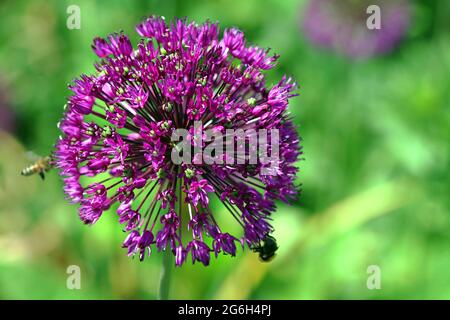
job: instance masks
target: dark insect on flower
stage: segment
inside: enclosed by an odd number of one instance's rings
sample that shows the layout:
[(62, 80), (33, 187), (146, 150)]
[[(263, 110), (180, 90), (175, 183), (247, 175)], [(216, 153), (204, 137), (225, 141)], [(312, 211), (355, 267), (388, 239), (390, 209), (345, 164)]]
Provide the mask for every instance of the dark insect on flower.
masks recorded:
[[(57, 141), (55, 156), (57, 165), (64, 178), (65, 192), (71, 201), (80, 205), (79, 214), (84, 223), (93, 224), (111, 207), (116, 208), (119, 221), (128, 234), (123, 243), (129, 255), (138, 254), (141, 260), (154, 249), (171, 251), (175, 256), (175, 263), (179, 266), (190, 256), (193, 262), (200, 261), (205, 265), (209, 265), (211, 252), (217, 255), (221, 252), (235, 257), (237, 243), (251, 248), (262, 242), (273, 229), (269, 221), (275, 208), (275, 200), (290, 201), (298, 197), (299, 189), (295, 184), (297, 169), (295, 165), (301, 153), (298, 135), (286, 109), (296, 87), (295, 83), (285, 77), (272, 87), (266, 87), (264, 71), (273, 68), (278, 57), (261, 48), (247, 45), (243, 33), (236, 29), (225, 30), (220, 39), (218, 25), (210, 22), (199, 25), (182, 20), (175, 20), (168, 24), (160, 17), (150, 17), (136, 27), (137, 31), (143, 38), (134, 48), (128, 37), (121, 33), (94, 39), (93, 50), (102, 59), (95, 66), (97, 72), (92, 75), (82, 75), (70, 87), (74, 94), (69, 98), (64, 116), (59, 126), (63, 136)], [(280, 136), (277, 145), (269, 141), (268, 148), (272, 153), (277, 146), (279, 157), (273, 161), (239, 162), (240, 157), (248, 158), (250, 148), (234, 156), (233, 161), (199, 162), (184, 162), (177, 164), (170, 158), (177, 147), (171, 136), (177, 129), (185, 129), (189, 134), (189, 147), (206, 149), (211, 144), (206, 134), (197, 135), (196, 122), (203, 123), (203, 129), (226, 135), (228, 129), (278, 130)], [(210, 201), (213, 197), (219, 199), (234, 221), (242, 227), (244, 235), (234, 236), (221, 229), (217, 221), (218, 213), (211, 210)], [(254, 147), (246, 140), (246, 147)]]
[[(411, 6), (408, 0), (310, 0), (307, 5), (303, 15), (303, 30), (310, 41), (323, 47), (329, 48), (352, 58), (364, 58), (383, 54), (391, 51), (404, 37), (408, 30), (410, 24), (411, 14)], [(366, 9), (372, 5), (377, 5), (380, 9), (380, 29), (369, 29), (367, 26), (367, 20), (369, 16)]]
[(259, 244), (251, 249), (255, 252), (258, 252), (260, 257), (261, 261), (268, 262), (272, 260), (273, 259), (278, 248), (276, 240), (273, 236), (269, 235), (268, 235), (262, 240), (263, 244)]

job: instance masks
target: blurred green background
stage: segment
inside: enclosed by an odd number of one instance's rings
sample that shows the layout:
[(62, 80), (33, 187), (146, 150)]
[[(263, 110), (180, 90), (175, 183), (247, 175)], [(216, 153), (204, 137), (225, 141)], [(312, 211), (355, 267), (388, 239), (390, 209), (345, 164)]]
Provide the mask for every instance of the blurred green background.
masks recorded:
[[(301, 85), (300, 96), (292, 100), (290, 108), (304, 141), (305, 161), (300, 162), (299, 182), (303, 184), (302, 198), (292, 207), (280, 204), (274, 217), (275, 235), (280, 246), (277, 257), (270, 263), (261, 263), (255, 254), (246, 250), (233, 259), (225, 256), (213, 259), (210, 268), (188, 263), (173, 272), (171, 297), (178, 299), (339, 299), (450, 298), (450, 104), (450, 1), (414, 1), (413, 21), (405, 41), (393, 52), (384, 56), (356, 62), (310, 45), (299, 28), (305, 1), (285, 0), (217, 0), (189, 1), (145, 0), (138, 1), (39, 0), (35, 1), (1, 1), (0, 6), (0, 115), (9, 131), (0, 132), (0, 299), (111, 299), (155, 299), (162, 256), (156, 253), (144, 262), (128, 258), (120, 247), (124, 237), (114, 212), (106, 213), (94, 227), (83, 226), (77, 215), (77, 208), (64, 200), (61, 181), (56, 172), (49, 173), (44, 183), (37, 177), (23, 178), (19, 172), (27, 163), (26, 151), (31, 150), (42, 155), (48, 154), (59, 134), (56, 125), (69, 92), (66, 85), (80, 73), (93, 71), (94, 54), (90, 48), (92, 38), (123, 29), (136, 42), (134, 27), (145, 15), (156, 14), (169, 18), (186, 16), (199, 22), (206, 20), (219, 21), (222, 27), (237, 26), (245, 32), (249, 42), (268, 47), (281, 55), (278, 67), (268, 74), (271, 83), (285, 74), (292, 75)], [(81, 30), (70, 30), (66, 27), (67, 7), (74, 4), (81, 8)], [(67, 268), (70, 264), (81, 267), (81, 290), (66, 289)], [(370, 264), (381, 268), (381, 290), (369, 290), (366, 284)]]

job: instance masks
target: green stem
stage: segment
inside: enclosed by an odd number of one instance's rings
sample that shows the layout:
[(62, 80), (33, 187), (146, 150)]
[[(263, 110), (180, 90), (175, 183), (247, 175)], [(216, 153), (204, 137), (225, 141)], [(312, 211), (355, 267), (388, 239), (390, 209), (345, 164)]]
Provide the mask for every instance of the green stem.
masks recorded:
[(160, 277), (160, 281), (158, 294), (157, 299), (160, 300), (168, 300), (169, 293), (170, 289), (170, 282), (172, 263), (172, 259), (173, 255), (170, 249), (171, 248), (166, 248), (166, 249), (163, 255), (163, 260)]

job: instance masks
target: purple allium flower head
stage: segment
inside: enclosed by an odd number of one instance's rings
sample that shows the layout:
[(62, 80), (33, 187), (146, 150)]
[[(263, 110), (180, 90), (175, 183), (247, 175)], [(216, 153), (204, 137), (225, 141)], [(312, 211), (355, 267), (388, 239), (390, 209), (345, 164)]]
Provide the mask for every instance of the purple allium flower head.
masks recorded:
[[(116, 208), (118, 221), (128, 233), (123, 243), (129, 255), (138, 254), (141, 260), (152, 252), (152, 248), (174, 252), (176, 266), (183, 264), (190, 254), (192, 261), (209, 265), (211, 252), (216, 256), (221, 252), (235, 257), (237, 244), (244, 244), (254, 249), (273, 229), (269, 222), (271, 214), (275, 209), (274, 200), (290, 201), (298, 196), (298, 188), (294, 183), (297, 171), (295, 165), (301, 153), (299, 138), (287, 112), (288, 100), (294, 96), (295, 83), (285, 77), (272, 87), (266, 87), (264, 71), (273, 68), (278, 56), (269, 54), (267, 50), (248, 45), (242, 32), (236, 29), (225, 30), (220, 39), (218, 25), (210, 22), (199, 25), (182, 20), (175, 20), (168, 24), (161, 17), (150, 17), (136, 27), (137, 31), (143, 38), (134, 48), (127, 36), (121, 33), (95, 39), (92, 48), (101, 60), (95, 66), (97, 72), (92, 75), (83, 75), (70, 86), (74, 94), (69, 98), (64, 116), (59, 125), (62, 135), (56, 146), (55, 157), (65, 184), (65, 192), (71, 201), (79, 204), (79, 216), (85, 224), (93, 224), (111, 207)], [(189, 136), (196, 137), (196, 120), (214, 132), (225, 133), (225, 129), (277, 129), (279, 133), (279, 153), (274, 172), (263, 173), (268, 164), (264, 162), (232, 164), (221, 162), (209, 164), (175, 163), (170, 156), (176, 147), (171, 138), (175, 129), (185, 129)], [(219, 226), (209, 202), (212, 198), (219, 199), (234, 221), (243, 227), (242, 235), (233, 236)], [(199, 139), (191, 139), (192, 147), (206, 147), (207, 143), (201, 134)]]
[[(386, 53), (392, 50), (405, 35), (410, 24), (411, 12), (410, 2), (407, 0), (310, 0), (306, 7), (303, 16), (303, 30), (310, 41), (320, 46), (333, 49), (352, 58), (363, 58)], [(368, 29), (366, 22), (370, 15), (366, 11), (370, 5), (375, 5), (379, 6), (381, 14), (381, 22), (380, 29)]]

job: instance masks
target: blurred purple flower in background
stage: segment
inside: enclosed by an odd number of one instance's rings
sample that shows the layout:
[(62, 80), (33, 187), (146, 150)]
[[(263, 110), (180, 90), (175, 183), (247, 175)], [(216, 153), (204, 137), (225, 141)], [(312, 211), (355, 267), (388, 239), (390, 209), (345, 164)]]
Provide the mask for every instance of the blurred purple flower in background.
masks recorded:
[(5, 83), (4, 83), (0, 77), (0, 130), (8, 132), (13, 133), (16, 127), (16, 115), (11, 106), (10, 101), (8, 89)]
[[(390, 52), (399, 42), (405, 35), (410, 24), (411, 14), (411, 8), (409, 0), (310, 0), (303, 13), (302, 27), (307, 37), (311, 42), (323, 47), (329, 48), (352, 58), (365, 58)], [(372, 30), (367, 27), (366, 22), (370, 15), (366, 11), (370, 5), (376, 5), (380, 7), (381, 11), (381, 28)]]
[[(83, 75), (70, 87), (74, 94), (68, 101), (66, 112), (59, 126), (63, 134), (56, 146), (55, 157), (64, 179), (66, 193), (73, 202), (80, 204), (79, 215), (84, 223), (93, 224), (114, 204), (118, 205), (118, 220), (129, 233), (123, 244), (129, 255), (138, 254), (141, 259), (150, 254), (154, 245), (159, 250), (170, 250), (175, 256), (176, 265), (181, 265), (190, 253), (191, 259), (209, 265), (211, 251), (216, 255), (221, 252), (235, 256), (237, 243), (253, 248), (259, 245), (273, 229), (269, 222), (271, 213), (275, 210), (275, 200), (289, 201), (296, 198), (298, 189), (294, 182), (297, 171), (295, 164), (300, 154), (299, 138), (287, 112), (288, 100), (295, 95), (296, 84), (284, 77), (274, 86), (266, 88), (264, 71), (273, 68), (278, 57), (261, 48), (247, 45), (243, 33), (236, 29), (225, 30), (220, 40), (218, 24), (206, 23), (199, 25), (182, 20), (175, 20), (168, 24), (161, 17), (152, 17), (137, 26), (137, 31), (143, 38), (135, 49), (125, 34), (112, 34), (106, 39), (94, 38), (93, 50), (102, 60), (96, 65), (97, 73), (93, 75)], [(204, 122), (204, 128), (223, 133), (228, 129), (278, 129), (280, 139), (277, 172), (274, 176), (260, 172), (267, 164), (174, 164), (171, 159), (171, 151), (175, 146), (171, 140), (172, 131), (181, 128), (193, 133), (194, 121)], [(243, 228), (243, 236), (233, 236), (220, 228), (209, 204), (212, 197), (219, 199), (235, 221)], [(189, 213), (182, 209), (185, 204), (189, 207)]]

